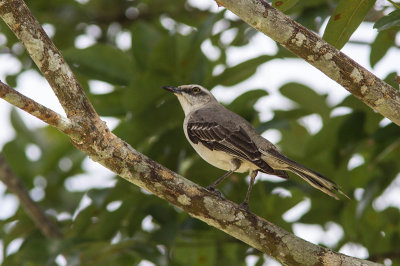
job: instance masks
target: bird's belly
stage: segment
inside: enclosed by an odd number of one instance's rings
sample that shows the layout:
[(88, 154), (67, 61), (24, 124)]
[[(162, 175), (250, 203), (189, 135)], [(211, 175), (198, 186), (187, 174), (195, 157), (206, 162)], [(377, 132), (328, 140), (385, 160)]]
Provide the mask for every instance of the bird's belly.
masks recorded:
[[(228, 171), (231, 170), (231, 161), (233, 157), (226, 153), (221, 151), (214, 150), (210, 150), (200, 143), (196, 144), (192, 144), (193, 147), (196, 151), (205, 161), (214, 166), (220, 169)], [(246, 172), (250, 170), (254, 170), (256, 167), (252, 164), (248, 162), (244, 162), (242, 159), (241, 162), (242, 162), (240, 166), (235, 172), (239, 172), (241, 173)]]

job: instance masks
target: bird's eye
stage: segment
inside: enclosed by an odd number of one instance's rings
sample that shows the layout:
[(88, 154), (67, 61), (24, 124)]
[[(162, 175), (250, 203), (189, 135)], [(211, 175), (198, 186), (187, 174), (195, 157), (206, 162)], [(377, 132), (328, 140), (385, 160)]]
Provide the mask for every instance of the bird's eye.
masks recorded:
[(192, 90), (195, 94), (196, 93), (200, 92), (200, 88), (198, 87), (193, 87)]

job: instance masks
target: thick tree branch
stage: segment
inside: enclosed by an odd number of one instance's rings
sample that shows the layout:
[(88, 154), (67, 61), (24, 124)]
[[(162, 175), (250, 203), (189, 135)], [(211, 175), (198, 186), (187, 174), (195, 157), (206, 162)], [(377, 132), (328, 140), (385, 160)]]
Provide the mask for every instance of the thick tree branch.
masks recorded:
[(94, 141), (96, 142), (95, 138), (100, 136), (91, 135), (92, 130), (96, 129), (100, 132), (108, 131), (106, 124), (99, 117), (84, 92), (78, 81), (59, 51), (52, 42), (44, 30), (25, 4), (23, 0), (2, 0), (0, 3), (0, 16), (6, 23), (25, 47), (33, 60), (49, 83), (60, 102), (67, 116), (73, 124), (81, 126), (74, 128), (81, 134), (68, 134), (74, 142), (81, 143)]
[[(10, 27), (23, 41), (23, 45), (32, 46), (40, 49), (33, 49), (27, 47), (29, 52), (52, 86), (58, 86), (63, 89), (53, 88), (65, 109), (68, 116), (73, 122), (77, 121), (82, 128), (77, 130), (78, 136), (70, 136), (72, 141), (77, 148), (83, 151), (93, 159), (128, 181), (141, 187), (177, 206), (189, 214), (217, 228), (288, 265), (374, 265), (374, 263), (340, 254), (328, 249), (312, 244), (241, 208), (236, 204), (230, 201), (219, 197), (202, 187), (180, 176), (136, 151), (130, 146), (110, 132), (94, 111), (73, 75), (69, 72), (69, 68), (42, 29), (21, 0), (3, 0), (0, 4), (0, 14)], [(61, 76), (53, 74), (49, 75), (48, 66), (55, 66)], [(72, 94), (71, 99), (78, 100), (78, 104), (69, 104), (67, 94)], [(68, 84), (74, 84), (71, 88)], [(86, 121), (84, 116), (89, 117)]]
[(45, 214), (38, 204), (35, 203), (30, 197), (28, 192), (26, 188), (20, 179), (14, 174), (12, 170), (7, 163), (3, 155), (0, 152), (0, 179), (6, 186), (9, 190), (17, 196), (22, 206), (37, 226), (47, 238), (61, 238), (62, 234), (57, 227)]
[(360, 65), (312, 32), (296, 22), (289, 17), (272, 7), (263, 0), (217, 0), (217, 3), (227, 8), (238, 16), (251, 26), (270, 37), (277, 42), (298, 56), (304, 59), (327, 75), (329, 77), (339, 83), (351, 93), (373, 109), (380, 113), (391, 120), (398, 125), (400, 125), (400, 91), (396, 90)]
[[(33, 60), (49, 83), (60, 102), (66, 113), (68, 118), (79, 120), (83, 118), (92, 119), (99, 119), (93, 107), (85, 95), (80, 85), (70, 68), (66, 63), (60, 52), (54, 45), (39, 23), (22, 0), (2, 0), (0, 3), (0, 15), (5, 22), (10, 28), (25, 47)], [(51, 57), (53, 60), (46, 60)], [(82, 121), (82, 123), (87, 123), (87, 121)]]
[(219, 229), (261, 251), (275, 258), (286, 265), (314, 265), (318, 264), (327, 265), (376, 265), (371, 262), (347, 256), (308, 242), (296, 236), (252, 213), (239, 207), (237, 204), (218, 196), (204, 188), (182, 177), (138, 152), (126, 143), (108, 131), (100, 132), (96, 129), (91, 132), (90, 136), (97, 136), (97, 141), (78, 143), (73, 142), (76, 147), (88, 154), (91, 159), (98, 162), (126, 180), (147, 190), (180, 208), (192, 216), (197, 218), (214, 227)]

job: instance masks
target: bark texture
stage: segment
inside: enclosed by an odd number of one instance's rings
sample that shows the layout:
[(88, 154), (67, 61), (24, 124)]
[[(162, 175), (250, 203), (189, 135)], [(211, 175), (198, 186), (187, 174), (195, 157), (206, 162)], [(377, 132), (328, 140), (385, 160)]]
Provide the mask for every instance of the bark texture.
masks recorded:
[(395, 89), (380, 79), (343, 53), (328, 43), (323, 40), (317, 35), (274, 8), (263, 0), (218, 0), (217, 3), (225, 7), (234, 13), (251, 26), (271, 38), (296, 55), (306, 60), (306, 61), (320, 70), (370, 107), (400, 126), (400, 91)]
[[(109, 131), (104, 122), (99, 118), (67, 64), (28, 9), (22, 0), (3, 0), (0, 4), (0, 15), (25, 46), (37, 65), (51, 85), (66, 113), (68, 118), (63, 117), (56, 113), (35, 103), (30, 99), (18, 94), (5, 84), (0, 85), (0, 96), (18, 107), (51, 124), (69, 136), (76, 147), (84, 152), (93, 160), (101, 164), (128, 181), (143, 188), (177, 206), (189, 214), (223, 231), (274, 258), (286, 265), (375, 265), (375, 263), (347, 256), (303, 240), (228, 200), (221, 198), (202, 187), (180, 176), (135, 150), (129, 145)], [(70, 129), (67, 131), (53, 123), (53, 119), (47, 119), (48, 115), (60, 121)], [(9, 101), (9, 95), (17, 95), (18, 101)], [(25, 108), (28, 101), (30, 106), (35, 108)]]

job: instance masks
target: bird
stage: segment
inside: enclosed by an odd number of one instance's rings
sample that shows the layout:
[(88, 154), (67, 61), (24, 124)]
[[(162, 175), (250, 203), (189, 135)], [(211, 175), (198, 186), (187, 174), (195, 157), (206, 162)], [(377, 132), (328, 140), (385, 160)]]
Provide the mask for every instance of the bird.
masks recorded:
[(332, 197), (339, 201), (338, 193), (348, 198), (335, 182), (313, 170), (302, 165), (282, 154), (275, 145), (260, 135), (254, 127), (245, 119), (221, 105), (209, 90), (196, 84), (176, 86), (163, 86), (162, 88), (172, 93), (178, 98), (185, 115), (183, 126), (184, 133), (188, 141), (197, 153), (208, 163), (227, 172), (208, 187), (208, 190), (216, 192), (216, 186), (234, 172), (244, 173), (249, 171), (250, 181), (244, 201), (239, 205), (245, 209), (249, 209), (249, 197), (258, 172), (274, 175), (285, 179), (289, 179), (288, 171), (298, 175), (312, 186)]

